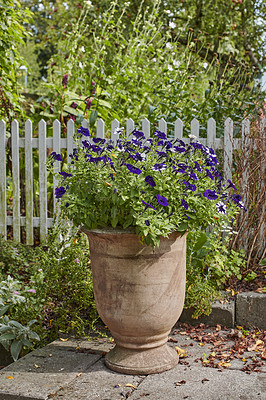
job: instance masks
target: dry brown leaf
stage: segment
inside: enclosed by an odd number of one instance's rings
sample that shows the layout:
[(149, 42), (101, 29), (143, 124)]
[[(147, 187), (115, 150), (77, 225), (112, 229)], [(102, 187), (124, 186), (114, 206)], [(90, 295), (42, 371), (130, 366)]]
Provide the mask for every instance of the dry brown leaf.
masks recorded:
[(183, 358), (187, 356), (186, 350), (182, 349), (177, 346), (174, 348), (176, 348), (176, 352), (177, 351), (180, 358)]

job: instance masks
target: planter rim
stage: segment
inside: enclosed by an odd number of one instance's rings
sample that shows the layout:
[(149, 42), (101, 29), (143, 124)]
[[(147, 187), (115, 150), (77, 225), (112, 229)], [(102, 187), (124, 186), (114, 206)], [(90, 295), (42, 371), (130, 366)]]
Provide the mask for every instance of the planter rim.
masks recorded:
[[(135, 227), (129, 227), (124, 229), (122, 228), (117, 228), (107, 227), (109, 226), (102, 228), (88, 229), (85, 225), (81, 225), (80, 230), (85, 233), (102, 234), (115, 234), (113, 235), (122, 234), (127, 234), (138, 235), (135, 230)], [(169, 231), (168, 237), (173, 234), (177, 234), (180, 236), (182, 236), (180, 232), (176, 231), (171, 231), (170, 233)], [(188, 233), (186, 232), (183, 234), (185, 235)], [(160, 238), (164, 238), (163, 236)]]

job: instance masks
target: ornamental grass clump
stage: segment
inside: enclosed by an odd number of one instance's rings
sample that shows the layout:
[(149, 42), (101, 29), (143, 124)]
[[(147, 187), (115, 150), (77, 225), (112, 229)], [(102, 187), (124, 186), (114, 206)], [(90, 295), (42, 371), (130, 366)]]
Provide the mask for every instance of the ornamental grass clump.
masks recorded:
[[(122, 229), (133, 228), (145, 244), (154, 246), (158, 245), (161, 236), (167, 237), (172, 231), (177, 231), (183, 234), (190, 228), (205, 229), (209, 226), (214, 224), (222, 226), (225, 215), (233, 218), (238, 208), (244, 208), (241, 198), (236, 192), (236, 188), (230, 180), (225, 180), (217, 167), (218, 163), (214, 150), (192, 139), (188, 145), (181, 140), (168, 140), (164, 132), (156, 131), (151, 138), (145, 138), (144, 133), (134, 130), (128, 138), (121, 127), (116, 143), (108, 139), (91, 137), (88, 129), (78, 128), (79, 144), (73, 151), (71, 163), (60, 173), (59, 186), (55, 189), (56, 198), (61, 201), (61, 210), (77, 225), (82, 225), (89, 229), (96, 229), (109, 227)], [(51, 153), (51, 162), (62, 159), (59, 154)]]

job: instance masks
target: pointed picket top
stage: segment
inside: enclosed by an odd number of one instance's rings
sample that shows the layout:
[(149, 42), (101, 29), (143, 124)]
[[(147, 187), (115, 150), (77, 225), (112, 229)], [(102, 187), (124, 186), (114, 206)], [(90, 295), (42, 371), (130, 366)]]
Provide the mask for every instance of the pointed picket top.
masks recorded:
[(105, 133), (105, 123), (102, 118), (98, 119), (97, 123), (96, 124), (96, 134), (97, 138), (99, 138), (104, 139)]
[(175, 120), (174, 129), (174, 135), (175, 139), (182, 139), (183, 137), (183, 123), (181, 119), (179, 118), (177, 118), (176, 122)]
[(73, 120), (71, 118), (67, 123), (67, 161), (68, 165), (71, 161), (71, 157), (70, 156), (73, 152), (73, 145), (75, 129), (75, 125)]
[(129, 118), (126, 123), (126, 135), (129, 136), (131, 132), (135, 129), (135, 125), (134, 121), (130, 118)]
[(150, 136), (150, 121), (146, 118), (145, 117), (142, 121), (142, 132), (144, 133), (145, 137), (145, 138), (149, 138)]
[(164, 118), (161, 118), (159, 121), (159, 131), (161, 132), (165, 132), (163, 133), (167, 134), (167, 124)]
[(117, 128), (119, 128), (120, 124), (118, 120), (116, 119), (114, 119), (111, 123), (111, 140), (115, 143), (116, 143), (118, 138), (119, 138), (119, 132), (116, 132)]
[(199, 137), (199, 121), (195, 118), (193, 118), (190, 125), (191, 125), (191, 135), (193, 135), (197, 137), (198, 139)]
[(213, 149), (215, 149), (216, 130), (216, 121), (212, 118), (210, 118), (207, 122), (207, 146)]
[(87, 119), (84, 119), (81, 124), (82, 127), (86, 129), (89, 129), (89, 123)]

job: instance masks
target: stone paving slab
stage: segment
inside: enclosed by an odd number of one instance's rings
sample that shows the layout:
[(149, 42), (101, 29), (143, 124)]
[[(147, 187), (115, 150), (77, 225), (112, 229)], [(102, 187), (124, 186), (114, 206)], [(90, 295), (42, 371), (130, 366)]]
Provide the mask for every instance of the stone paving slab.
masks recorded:
[[(94, 343), (84, 340), (77, 340), (73, 339), (70, 341), (56, 341), (41, 349), (38, 349), (5, 368), (0, 373), (0, 400), (22, 400), (26, 399), (37, 400), (44, 400), (76, 378), (81, 372), (87, 369), (103, 357), (103, 353), (109, 349), (110, 345), (105, 342), (95, 341)], [(78, 353), (77, 348), (82, 349)]]
[[(242, 360), (232, 360), (230, 367), (221, 370), (208, 367), (204, 367), (199, 359), (210, 354), (212, 350), (212, 346), (208, 344), (202, 345), (188, 336), (174, 330), (171, 336), (172, 340), (168, 345), (181, 347), (188, 354), (176, 367), (163, 373), (146, 376), (137, 376), (120, 374), (107, 369), (104, 363), (104, 354), (114, 345), (107, 339), (82, 340), (72, 339), (64, 342), (56, 341), (42, 349), (38, 349), (15, 363), (11, 364), (0, 372), (0, 400), (122, 400), (127, 398), (131, 400), (170, 400), (174, 399), (205, 400), (254, 400), (266, 400), (266, 366), (261, 368), (262, 372), (247, 374), (241, 370), (244, 364)], [(244, 353), (242, 357), (248, 357)], [(10, 376), (14, 379), (6, 379)], [(254, 353), (249, 352), (249, 356)]]

